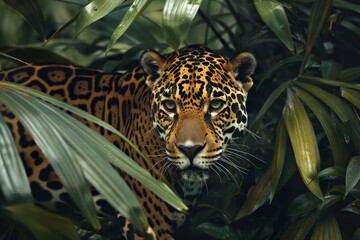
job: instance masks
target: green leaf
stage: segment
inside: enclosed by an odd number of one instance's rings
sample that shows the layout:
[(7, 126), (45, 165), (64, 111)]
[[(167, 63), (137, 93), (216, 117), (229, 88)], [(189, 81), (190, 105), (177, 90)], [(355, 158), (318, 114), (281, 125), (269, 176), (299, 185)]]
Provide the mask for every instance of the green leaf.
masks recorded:
[(321, 202), (322, 201), (313, 194), (309, 192), (307, 192), (303, 194), (294, 199), (290, 205), (287, 210), (286, 215), (292, 217), (299, 217), (307, 214), (311, 211), (317, 208), (317, 207)]
[(353, 11), (359, 14), (360, 14), (360, 5), (346, 1), (342, 0), (334, 0), (334, 4), (333, 2), (334, 7), (335, 7), (348, 10)]
[(294, 88), (297, 94), (300, 98), (310, 109), (314, 113), (316, 117), (319, 121), (325, 132), (330, 144), (334, 159), (334, 165), (340, 167), (345, 165), (348, 159), (348, 155), (346, 143), (342, 134), (331, 121), (331, 117), (324, 105), (323, 105), (313, 97), (304, 90), (298, 88)]
[(360, 67), (354, 67), (352, 68), (348, 68), (343, 70), (339, 76), (338, 78), (341, 80), (346, 81), (352, 81), (358, 79), (360, 76)]
[(353, 236), (353, 240), (360, 240), (360, 228), (356, 228), (358, 229), (354, 232)]
[[(155, 179), (151, 176), (149, 172), (142, 168), (124, 153), (112, 144), (109, 144), (109, 142), (99, 134), (93, 131), (88, 131), (88, 128), (79, 122), (66, 115), (60, 115), (63, 120), (67, 122), (66, 127), (74, 126), (76, 130), (72, 131), (80, 131), (84, 134), (83, 137), (87, 137), (91, 143), (96, 145), (99, 153), (106, 155), (106, 158), (113, 164), (141, 182), (157, 195), (179, 211), (183, 211), (188, 210), (186, 206), (173, 192), (166, 184)], [(12, 88), (33, 96), (38, 97), (46, 101), (90, 121), (91, 121), (117, 135), (139, 153), (145, 160), (147, 159), (137, 147), (122, 134), (107, 123), (78, 108), (70, 105), (48, 95), (30, 88), (8, 82), (0, 82), (0, 86), (4, 88)], [(82, 139), (78, 144), (85, 144)]]
[[(314, 84), (331, 86), (338, 87), (346, 87), (348, 88), (360, 90), (360, 84), (351, 83), (339, 81), (336, 81), (322, 78), (305, 76), (301, 75), (303, 76), (299, 76), (299, 80), (309, 83), (310, 82)], [(342, 74), (343, 73), (339, 74), (342, 75)]]
[(277, 127), (276, 138), (274, 148), (274, 152), (271, 167), (272, 176), (271, 183), (271, 188), (270, 201), (272, 201), (276, 191), (278, 183), (280, 179), (283, 168), (285, 158), (287, 141), (287, 136), (286, 127), (282, 118), (281, 118), (279, 122)]
[(31, 204), (24, 204), (20, 205), (7, 206), (3, 208), (4, 214), (10, 218), (22, 224), (40, 240), (55, 239), (53, 240), (72, 239), (78, 239), (78, 236), (74, 226), (73, 222), (61, 216), (51, 213), (36, 206)]
[(228, 240), (235, 240), (239, 239), (239, 235), (238, 235), (236, 230), (231, 227), (230, 225), (220, 226), (218, 225), (220, 224), (215, 224), (207, 222), (205, 222), (196, 227), (196, 231), (197, 230), (206, 234), (217, 239)]
[(307, 45), (304, 58), (306, 60), (310, 54), (315, 41), (318, 37), (319, 36), (324, 24), (328, 18), (329, 13), (332, 5), (332, 0), (317, 0), (313, 2), (313, 3), (310, 14), (308, 24), (308, 30)]
[(359, 182), (360, 178), (360, 155), (353, 157), (350, 161), (346, 170), (345, 185), (345, 196), (344, 194), (345, 198), (349, 192), (353, 189), (355, 185)]
[(22, 161), (12, 135), (6, 123), (1, 114), (0, 115), (0, 180), (0, 188), (6, 202), (11, 204), (28, 203), (32, 203), (33, 201), (31, 191), (26, 173), (24, 169)]
[(91, 193), (80, 166), (77, 161), (74, 161), (75, 155), (70, 146), (65, 141), (61, 134), (54, 126), (50, 120), (48, 115), (46, 109), (42, 108), (38, 100), (32, 97), (26, 97), (16, 92), (10, 91), (0, 91), (0, 100), (12, 111), (31, 134), (33, 138), (51, 164), (72, 198), (79, 208), (82, 213), (91, 221), (95, 229), (99, 229), (100, 225), (97, 216), (97, 212), (94, 205)]
[(312, 125), (302, 104), (296, 95), (289, 88), (287, 98), (283, 112), (283, 117), (292, 146), (299, 172), (305, 184), (311, 192), (321, 199), (323, 199), (322, 193), (316, 176), (317, 176), (320, 164), (320, 157), (315, 134)]
[(150, 2), (150, 0), (135, 0), (128, 10), (118, 26), (116, 28), (112, 34), (107, 47), (106, 52), (106, 53), (109, 52), (116, 42), (125, 32), (128, 29), (135, 19), (146, 7)]
[(163, 11), (163, 27), (166, 41), (169, 45), (175, 49), (177, 49), (185, 38), (191, 23), (195, 16), (201, 4), (202, 0), (189, 0), (185, 1), (181, 0), (166, 0), (166, 2)]
[(321, 170), (317, 176), (319, 178), (328, 178), (332, 179), (337, 178), (344, 178), (345, 176), (345, 169), (341, 167), (328, 167), (328, 168)]
[[(345, 211), (350, 212), (355, 214), (360, 215), (360, 199), (356, 199), (354, 200), (342, 209), (342, 211)], [(360, 235), (359, 236), (360, 238)]]
[(45, 22), (43, 12), (38, 1), (36, 0), (4, 0), (4, 2), (8, 5), (16, 12), (23, 17), (28, 24), (35, 30), (37, 31), (44, 41), (46, 39), (45, 26)]
[(125, 1), (123, 0), (93, 0), (87, 5), (82, 9), (78, 17), (76, 28), (76, 36), (80, 34), (83, 30), (91, 24), (102, 18), (108, 14)]
[(348, 100), (350, 102), (359, 109), (360, 109), (360, 92), (350, 89), (341, 87), (343, 88), (340, 89), (341, 93), (341, 96)]
[(256, 6), (257, 11), (262, 19), (265, 23), (275, 34), (285, 45), (290, 51), (294, 53), (294, 44), (291, 35), (290, 26), (282, 3), (272, 0), (254, 0), (255, 8)]
[(333, 239), (340, 240), (342, 239), (340, 230), (337, 222), (335, 217), (331, 214), (332, 215), (326, 215), (322, 217), (315, 227), (314, 231), (312, 235), (311, 240), (316, 240)]
[(251, 187), (247, 194), (247, 197), (240, 210), (237, 214), (234, 220), (235, 221), (247, 216), (256, 210), (264, 204), (269, 198), (271, 190), (271, 168), (268, 168), (264, 174), (262, 176), (260, 180), (255, 186)]
[(333, 60), (323, 60), (322, 62), (321, 60), (321, 65), (322, 77), (326, 79), (336, 79), (340, 74), (342, 69), (341, 65), (337, 63)]
[(318, 218), (318, 213), (315, 212), (302, 219), (297, 222), (291, 224), (285, 231), (280, 240), (301, 240), (305, 239), (307, 235), (315, 223)]

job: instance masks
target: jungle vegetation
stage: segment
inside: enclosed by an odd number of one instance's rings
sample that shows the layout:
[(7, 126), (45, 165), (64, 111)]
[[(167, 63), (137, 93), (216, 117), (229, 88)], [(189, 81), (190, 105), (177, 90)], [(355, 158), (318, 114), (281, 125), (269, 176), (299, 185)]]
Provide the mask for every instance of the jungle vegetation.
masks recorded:
[[(179, 0), (128, 0), (88, 0), (0, 0), (0, 65), (2, 69), (32, 62), (52, 62), (67, 63), (111, 71), (123, 71), (136, 65), (141, 51), (150, 48), (166, 53), (190, 44), (203, 44), (229, 58), (239, 51), (251, 51), (256, 57), (258, 66), (254, 76), (254, 86), (248, 97), (249, 125), (242, 138), (237, 141), (238, 149), (227, 156), (239, 166), (218, 175), (214, 173), (203, 196), (191, 212), (189, 219), (177, 234), (176, 239), (277, 239), (360, 239), (360, 47), (360, 4), (354, 0)], [(0, 237), (7, 239), (46, 239), (50, 238), (116, 239), (116, 220), (96, 217), (88, 198), (77, 196), (78, 189), (74, 189), (74, 199), (83, 209), (84, 219), (70, 219), (49, 213), (34, 206), (24, 173), (7, 128), (0, 116), (0, 184)], [(48, 97), (13, 85), (1, 83), (0, 102), (12, 105), (17, 116), (36, 122), (35, 127), (43, 126), (32, 113), (37, 110), (47, 111), (49, 123), (45, 128), (50, 131), (63, 132), (60, 140), (47, 136), (50, 144), (63, 139), (68, 143), (73, 131), (85, 131), (83, 126), (74, 123), (75, 128), (66, 128), (66, 121), (73, 123), (71, 119), (44, 104), (41, 99), (64, 108), (69, 107)], [(128, 190), (114, 174), (108, 179), (97, 172), (89, 171), (79, 182), (84, 188), (88, 173), (98, 176), (94, 184), (106, 193), (105, 183), (113, 181), (120, 186), (118, 193), (107, 193), (106, 197), (116, 206)], [(162, 185), (156, 191), (176, 207), (184, 209), (183, 204)], [(104, 140), (100, 138), (89, 145), (79, 145), (69, 151), (98, 147)], [(127, 162), (126, 156), (115, 152), (110, 145), (109, 150), (96, 153), (105, 158), (114, 153)], [(134, 214), (129, 216), (139, 229), (144, 226), (142, 220)], [(72, 167), (59, 162), (59, 173)], [(70, 109), (86, 118), (97, 121), (75, 109)], [(146, 177), (143, 181), (150, 185), (154, 179)], [(91, 138), (94, 133), (88, 132), (81, 137)], [(69, 154), (65, 147), (57, 151)], [(32, 97), (25, 100), (24, 91)], [(92, 165), (92, 159), (88, 156), (87, 164)]]

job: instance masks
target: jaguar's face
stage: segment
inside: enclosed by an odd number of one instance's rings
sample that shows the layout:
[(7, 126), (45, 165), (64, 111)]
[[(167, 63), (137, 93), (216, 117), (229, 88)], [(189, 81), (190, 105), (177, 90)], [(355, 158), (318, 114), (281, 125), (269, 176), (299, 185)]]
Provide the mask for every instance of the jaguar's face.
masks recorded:
[(154, 126), (166, 146), (167, 161), (178, 168), (182, 179), (192, 181), (200, 181), (208, 179), (208, 170), (219, 164), (229, 141), (239, 136), (247, 124), (247, 114), (245, 104), (248, 92), (253, 83), (251, 77), (254, 71), (256, 64), (255, 58), (249, 53), (241, 53), (229, 60), (202, 47), (198, 47), (191, 49), (187, 48), (165, 58), (154, 51), (147, 51), (142, 56), (142, 66), (148, 75), (147, 83), (152, 89), (151, 104), (152, 108), (151, 112)]

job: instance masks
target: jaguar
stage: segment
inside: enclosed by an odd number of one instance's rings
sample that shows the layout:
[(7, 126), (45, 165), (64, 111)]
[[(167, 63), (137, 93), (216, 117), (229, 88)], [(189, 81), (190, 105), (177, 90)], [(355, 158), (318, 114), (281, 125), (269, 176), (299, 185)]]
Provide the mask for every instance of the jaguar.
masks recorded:
[[(243, 132), (248, 120), (246, 105), (247, 95), (253, 84), (252, 76), (256, 67), (256, 60), (250, 52), (242, 52), (228, 59), (201, 45), (193, 45), (178, 50), (168, 55), (162, 55), (154, 50), (146, 50), (141, 56), (139, 65), (127, 73), (109, 72), (59, 64), (37, 65), (27, 65), (7, 70), (0, 75), (0, 80), (14, 82), (37, 89), (84, 110), (107, 122), (120, 131), (150, 159), (150, 163), (146, 161), (126, 143), (117, 136), (90, 122), (85, 122), (89, 127), (99, 132), (128, 155), (142, 167), (148, 170), (154, 177), (159, 179), (162, 171), (170, 185), (177, 183), (184, 185), (181, 191), (186, 192), (191, 183), (205, 182), (209, 177), (209, 172), (220, 163), (229, 143)], [(18, 120), (6, 107), (2, 106), (1, 111), (13, 134), (24, 163), (34, 197), (40, 205), (52, 204), (57, 211), (61, 213), (74, 207), (69, 196), (44, 155)], [(120, 173), (135, 194), (142, 205), (149, 225), (158, 239), (172, 239), (177, 223), (182, 221), (183, 217), (135, 179), (125, 173)], [(130, 223), (123, 218), (122, 233), (124, 239), (143, 239)], [(107, 202), (97, 196), (99, 192), (93, 191), (94, 200), (100, 211), (110, 209)]]

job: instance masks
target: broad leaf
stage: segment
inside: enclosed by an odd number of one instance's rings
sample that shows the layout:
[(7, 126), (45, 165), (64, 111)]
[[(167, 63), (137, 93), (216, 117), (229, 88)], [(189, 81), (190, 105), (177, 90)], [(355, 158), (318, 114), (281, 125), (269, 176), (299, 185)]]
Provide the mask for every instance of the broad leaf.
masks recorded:
[(125, 1), (123, 0), (93, 0), (87, 5), (83, 8), (78, 17), (76, 28), (76, 35), (78, 35), (87, 27), (91, 24), (102, 18), (108, 14)]
[(166, 0), (166, 2), (163, 11), (163, 26), (165, 37), (166, 42), (175, 49), (177, 49), (185, 38), (191, 23), (195, 16), (201, 4), (202, 0), (185, 0), (187, 1), (179, 0)]
[(354, 187), (359, 181), (360, 179), (360, 155), (353, 157), (350, 161), (346, 170), (345, 185), (345, 198), (347, 195)]
[(88, 185), (81, 168), (77, 161), (74, 161), (76, 155), (69, 145), (57, 130), (49, 118), (45, 109), (39, 104), (38, 100), (32, 97), (26, 97), (18, 93), (10, 91), (0, 91), (0, 101), (6, 105), (19, 119), (24, 126), (28, 129), (37, 145), (41, 148), (44, 154), (49, 161), (72, 198), (84, 215), (85, 216), (92, 221), (94, 228), (100, 228), (96, 211)]
[[(302, 76), (304, 75), (300, 76), (299, 75), (299, 80), (309, 83), (311, 82), (312, 83), (320, 85), (324, 85), (338, 87), (346, 87), (348, 88), (360, 90), (360, 84), (351, 83), (339, 81), (336, 81), (322, 78), (307, 76)], [(340, 75), (342, 75), (341, 73)]]
[(331, 149), (333, 153), (334, 161), (334, 166), (343, 166), (347, 163), (349, 153), (347, 151), (347, 147), (344, 139), (341, 132), (339, 132), (337, 127), (331, 122), (331, 118), (329, 114), (327, 109), (322, 104), (309, 94), (303, 90), (298, 88), (295, 88), (296, 93), (301, 99), (311, 110), (319, 121), (325, 132), (330, 143)]
[(239, 235), (238, 235), (236, 230), (234, 229), (229, 225), (222, 226), (218, 224), (208, 223), (210, 222), (205, 222), (196, 227), (197, 230), (217, 239), (228, 240), (235, 240), (239, 239)]
[(255, 8), (256, 6), (257, 11), (262, 19), (266, 24), (275, 34), (285, 45), (290, 51), (294, 53), (294, 44), (291, 36), (290, 27), (284, 8), (282, 3), (272, 0), (254, 0)]
[(321, 190), (317, 179), (316, 178), (320, 165), (320, 157), (315, 134), (312, 125), (302, 104), (296, 95), (289, 88), (286, 102), (283, 113), (283, 117), (292, 146), (299, 172), (305, 184), (311, 192), (321, 199), (323, 198)]
[(311, 240), (315, 240), (334, 239), (340, 240), (342, 239), (341, 234), (339, 227), (339, 226), (334, 215), (324, 215), (317, 224), (312, 235)]
[(31, 203), (33, 200), (31, 191), (25, 170), (17, 148), (12, 135), (5, 121), (0, 113), (0, 178), (0, 186), (1, 192), (4, 198), (6, 203), (17, 204), (22, 203), (20, 204)]

